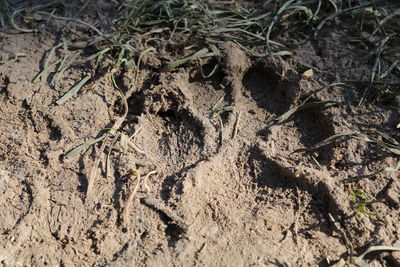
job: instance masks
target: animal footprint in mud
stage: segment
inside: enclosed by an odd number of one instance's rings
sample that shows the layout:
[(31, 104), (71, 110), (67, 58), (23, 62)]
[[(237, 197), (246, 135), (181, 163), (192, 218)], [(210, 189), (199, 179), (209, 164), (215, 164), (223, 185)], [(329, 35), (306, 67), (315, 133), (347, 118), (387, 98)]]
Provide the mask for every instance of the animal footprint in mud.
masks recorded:
[[(304, 155), (299, 153), (292, 154), (297, 151), (314, 145), (333, 135), (334, 131), (330, 120), (325, 115), (322, 110), (316, 109), (306, 109), (294, 114), (292, 118), (283, 123), (274, 125), (268, 128), (266, 134), (266, 145), (268, 149), (267, 153), (271, 156), (279, 155), (280, 156), (287, 156), (291, 158), (301, 158), (305, 160)], [(324, 165), (328, 163), (330, 159), (325, 157), (332, 153), (326, 153), (326, 150), (331, 148), (321, 148), (316, 152), (325, 152), (323, 153), (315, 153), (316, 159), (319, 162)]]
[(335, 179), (325, 170), (319, 170), (315, 168), (310, 164), (277, 155), (272, 157), (268, 155), (268, 149), (261, 146), (256, 146), (251, 149), (248, 157), (247, 166), (244, 176), (252, 177), (257, 187), (261, 189), (260, 193), (265, 194), (277, 201), (274, 197), (285, 192), (291, 194), (292, 190), (296, 187), (301, 190), (305, 191), (319, 199), (323, 199), (329, 210), (332, 214), (341, 213), (347, 213), (349, 209), (348, 201), (344, 201), (347, 197), (344, 189), (344, 185)]
[(282, 71), (278, 68), (274, 67), (273, 63), (261, 62), (256, 64), (247, 71), (242, 81), (245, 89), (247, 90), (248, 97), (252, 98), (257, 104), (261, 108), (265, 109), (268, 113), (277, 114), (281, 114), (287, 110), (296, 99), (296, 93), (298, 86), (298, 74), (294, 71), (290, 71), (291, 77), (283, 77), (280, 72), (286, 72), (287, 70)]

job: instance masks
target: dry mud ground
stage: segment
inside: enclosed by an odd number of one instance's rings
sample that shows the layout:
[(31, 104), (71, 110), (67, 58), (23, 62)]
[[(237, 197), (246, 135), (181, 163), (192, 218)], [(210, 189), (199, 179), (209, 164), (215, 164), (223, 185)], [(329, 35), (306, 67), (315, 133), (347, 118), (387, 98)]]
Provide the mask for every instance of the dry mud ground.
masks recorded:
[[(313, 101), (335, 101), (339, 103), (301, 109), (285, 120), (276, 121), (278, 116), (300, 104), (310, 93), (331, 83), (351, 79), (368, 80), (372, 65), (371, 56), (349, 41), (349, 32), (339, 26), (323, 32), (317, 40), (298, 43), (293, 56), (277, 61), (277, 66), (269, 59), (252, 59), (230, 42), (222, 45), (223, 56), (221, 68), (211, 78), (203, 79), (195, 66), (182, 67), (169, 72), (158, 72), (144, 66), (139, 75), (139, 84), (128, 102), (129, 110), (126, 121), (121, 129), (128, 135), (135, 134), (131, 141), (140, 149), (124, 149), (116, 143), (110, 154), (111, 163), (107, 173), (103, 154), (99, 153), (101, 142), (69, 160), (64, 156), (77, 146), (101, 136), (123, 113), (119, 96), (112, 85), (109, 74), (100, 75), (81, 90), (77, 96), (60, 106), (55, 103), (86, 70), (74, 69), (61, 82), (61, 92), (49, 87), (48, 83), (32, 83), (32, 79), (41, 71), (45, 55), (55, 43), (55, 39), (38, 34), (0, 34), (0, 59), (8, 59), (21, 52), (29, 55), (0, 68), (0, 263), (4, 266), (279, 266), (330, 265), (350, 255), (358, 255), (371, 245), (400, 246), (399, 214), (400, 184), (399, 171), (383, 172), (373, 177), (343, 183), (346, 178), (374, 173), (386, 167), (395, 167), (399, 157), (372, 143), (350, 138), (307, 152), (295, 151), (313, 145), (335, 134), (382, 132), (400, 141), (399, 122), (399, 99), (392, 98), (356, 107), (365, 87), (351, 84), (329, 87), (313, 95)], [(372, 199), (383, 200), (373, 205), (378, 216), (369, 216), (357, 210), (353, 190), (364, 190)], [(400, 255), (395, 253), (375, 253), (364, 260), (372, 266), (400, 265)], [(86, 193), (93, 165), (98, 157), (103, 160), (87, 198)], [(314, 66), (314, 76), (306, 77), (298, 71), (305, 66)], [(223, 112), (208, 114), (216, 102)], [(120, 83), (133, 78), (131, 73), (124, 73)], [(399, 83), (399, 74), (394, 73), (391, 81)], [(145, 175), (154, 170), (158, 173), (148, 176), (144, 182)]]

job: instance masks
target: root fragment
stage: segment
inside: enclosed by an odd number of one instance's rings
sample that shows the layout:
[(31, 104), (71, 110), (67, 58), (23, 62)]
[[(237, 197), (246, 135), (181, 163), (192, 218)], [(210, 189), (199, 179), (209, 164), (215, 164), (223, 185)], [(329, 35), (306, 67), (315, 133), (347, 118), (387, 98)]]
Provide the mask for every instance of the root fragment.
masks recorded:
[(236, 120), (234, 126), (233, 134), (232, 135), (232, 139), (235, 139), (236, 135), (237, 137), (239, 122), (241, 117), (241, 113), (240, 110), (237, 114)]
[(152, 171), (146, 174), (146, 175), (143, 180), (143, 184), (146, 189), (147, 193), (148, 194), (149, 194), (151, 190), (147, 183), (147, 181), (149, 177), (150, 176), (157, 173), (157, 171), (153, 170), (155, 171)]
[(137, 181), (135, 186), (133, 190), (130, 192), (124, 208), (122, 218), (122, 222), (125, 224), (127, 221), (128, 213), (134, 197), (138, 190), (140, 183), (141, 179), (141, 175), (140, 174), (137, 170), (133, 170), (132, 172), (132, 176), (136, 176), (137, 177)]

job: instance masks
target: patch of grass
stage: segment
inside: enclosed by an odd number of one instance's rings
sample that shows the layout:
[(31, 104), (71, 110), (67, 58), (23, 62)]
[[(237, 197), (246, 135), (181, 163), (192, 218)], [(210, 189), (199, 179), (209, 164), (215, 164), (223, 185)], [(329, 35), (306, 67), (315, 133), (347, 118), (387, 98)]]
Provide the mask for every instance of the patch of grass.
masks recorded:
[[(223, 42), (232, 41), (254, 56), (282, 55), (289, 54), (284, 45), (272, 40), (272, 36), (278, 35), (287, 25), (282, 28), (282, 21), (296, 18), (296, 21), (308, 23), (316, 18), (313, 14), (311, 7), (319, 1), (295, 1), (291, 0), (276, 6), (273, 10), (269, 8), (261, 11), (254, 8), (246, 9), (234, 2), (227, 2), (223, 1), (210, 3), (206, 1), (190, 0), (168, 0), (164, 1), (148, 0), (124, 1), (119, 7), (108, 32), (104, 33), (93, 25), (75, 18), (70, 18), (59, 15), (58, 7), (63, 4), (59, 1), (54, 1), (49, 4), (23, 8), (14, 8), (9, 16), (11, 25), (19, 32), (33, 32), (33, 29), (17, 24), (17, 20), (28, 25), (45, 21), (55, 20), (59, 22), (68, 22), (63, 24), (67, 29), (71, 29), (70, 23), (83, 25), (95, 33), (85, 41), (81, 49), (95, 48), (96, 52), (86, 57), (86, 62), (107, 54), (114, 58), (114, 67), (118, 69), (123, 66), (135, 68), (137, 59), (143, 52), (150, 49), (156, 51), (166, 42), (172, 43), (174, 47), (180, 51), (198, 51), (189, 57), (182, 55), (178, 59), (167, 66), (167, 70), (203, 57), (217, 56), (216, 45)], [(55, 72), (60, 74), (70, 67), (74, 66), (74, 59), (67, 60), (65, 56), (60, 60), (46, 64), (42, 70), (46, 72), (48, 68), (58, 66)], [(65, 50), (74, 42), (72, 40), (56, 46)], [(13, 6), (6, 0), (2, 0), (8, 3), (8, 6)], [(49, 51), (49, 58), (54, 51)]]
[(14, 6), (11, 1), (6, 0), (2, 0), (3, 4), (4, 13), (2, 14), (2, 18), (4, 21), (6, 17), (13, 28), (20, 32), (27, 33), (37, 32), (39, 28), (33, 25), (32, 28), (25, 26), (20, 26), (17, 22), (17, 20), (22, 20), (25, 25), (34, 24), (39, 21), (43, 21), (45, 19), (39, 15), (40, 13), (49, 11), (53, 14), (54, 10), (62, 5), (62, 0), (55, 0), (47, 3), (34, 6), (28, 6), (22, 7)]
[[(47, 72), (50, 67), (56, 68), (54, 77), (51, 82), (55, 84), (60, 77), (68, 68), (107, 56), (113, 59), (115, 69), (126, 68), (137, 68), (137, 60), (145, 52), (152, 52), (156, 54), (168, 44), (170, 52), (177, 58), (165, 65), (164, 70), (169, 70), (192, 61), (197, 61), (203, 57), (219, 56), (216, 45), (229, 41), (233, 42), (253, 56), (260, 57), (290, 54), (289, 48), (284, 44), (277, 41), (278, 37), (284, 35), (291, 40), (299, 30), (314, 31), (314, 37), (319, 38), (322, 30), (342, 17), (353, 17), (361, 30), (370, 34), (360, 42), (370, 42), (376, 47), (371, 56), (375, 58), (369, 82), (362, 95), (358, 105), (365, 104), (376, 82), (388, 77), (392, 71), (400, 71), (400, 50), (399, 23), (400, 9), (391, 1), (352, 1), (290, 0), (265, 3), (263, 9), (253, 7), (249, 3), (246, 8), (235, 1), (166, 0), (126, 0), (119, 5), (108, 30), (100, 29), (75, 17), (69, 17), (62, 14), (63, 4), (61, 0), (52, 1), (47, 4), (21, 8), (14, 6), (10, 0), (1, 0), (4, 4), (1, 20), (3, 25), (6, 16), (14, 28), (21, 32), (35, 32), (35, 23), (56, 21), (68, 30), (73, 31), (72, 25), (77, 24), (85, 27), (92, 32), (91, 36), (79, 44), (81, 48), (73, 47), (74, 40), (64, 41), (63, 48), (66, 53), (60, 60), (45, 64), (43, 71)], [(96, 50), (90, 55), (78, 51)], [(83, 57), (83, 61), (77, 61), (79, 56)]]

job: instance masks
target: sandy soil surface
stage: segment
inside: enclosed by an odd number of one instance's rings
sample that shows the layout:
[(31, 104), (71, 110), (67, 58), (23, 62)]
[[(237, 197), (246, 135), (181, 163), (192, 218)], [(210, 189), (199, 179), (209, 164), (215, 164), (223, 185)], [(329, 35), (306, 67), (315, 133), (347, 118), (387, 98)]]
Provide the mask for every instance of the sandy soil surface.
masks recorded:
[[(58, 91), (45, 82), (31, 82), (42, 69), (46, 54), (56, 42), (53, 36), (41, 33), (31, 34), (0, 33), (0, 59), (10, 59), (20, 52), (28, 55), (0, 68), (0, 266), (286, 266), (330, 265), (351, 255), (358, 255), (373, 245), (400, 246), (399, 210), (400, 200), (400, 176), (397, 170), (383, 171), (372, 177), (345, 181), (349, 178), (371, 174), (389, 167), (396, 168), (399, 157), (375, 143), (353, 138), (345, 138), (322, 147), (303, 151), (333, 135), (358, 133), (381, 137), (385, 134), (400, 142), (400, 132), (397, 126), (400, 122), (399, 95), (357, 107), (365, 86), (360, 84), (328, 85), (345, 80), (369, 80), (372, 65), (371, 56), (351, 42), (349, 29), (340, 25), (323, 31), (317, 39), (293, 43), (293, 55), (276, 60), (251, 58), (233, 43), (221, 44), (222, 60), (220, 67), (212, 77), (204, 79), (194, 63), (166, 72), (160, 72), (156, 54), (149, 54), (137, 76), (139, 82), (128, 101), (128, 115), (120, 130), (127, 136), (133, 135), (129, 149), (117, 142), (100, 153), (101, 141), (74, 157), (66, 158), (67, 153), (82, 144), (100, 137), (125, 113), (122, 102), (110, 79), (110, 70), (106, 69), (80, 90), (76, 97), (61, 106), (54, 103), (77, 81), (90, 71), (84, 67), (72, 69), (60, 80)], [(400, 255), (395, 253), (370, 254), (364, 261), (372, 266), (400, 265)], [(360, 189), (376, 202), (370, 216), (357, 210), (355, 191)], [(310, 95), (312, 102), (331, 101), (326, 104), (309, 105), (289, 116), (281, 116), (302, 103)], [(121, 73), (119, 82), (123, 87), (133, 79), (134, 73)], [(311, 65), (314, 73), (311, 77), (301, 73)], [(394, 72), (390, 78), (399, 85), (399, 74)], [(206, 71), (211, 70), (215, 62), (211, 61), (204, 66)], [(99, 158), (99, 168), (93, 168)]]

